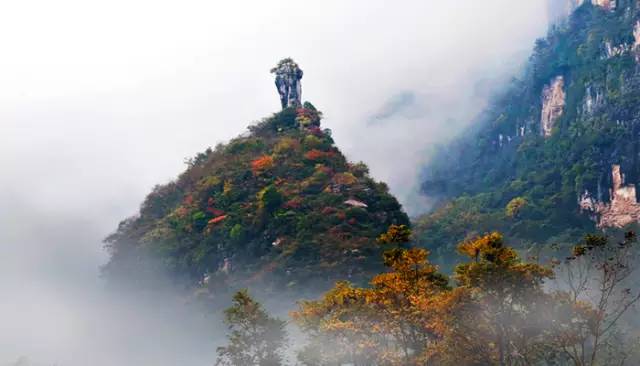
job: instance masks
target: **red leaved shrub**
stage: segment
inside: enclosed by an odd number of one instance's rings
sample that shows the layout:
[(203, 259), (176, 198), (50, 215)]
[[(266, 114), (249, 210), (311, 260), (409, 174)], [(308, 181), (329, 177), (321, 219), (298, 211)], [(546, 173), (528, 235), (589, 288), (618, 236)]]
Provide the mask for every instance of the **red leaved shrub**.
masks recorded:
[(257, 175), (273, 167), (274, 163), (274, 161), (272, 157), (268, 155), (265, 155), (252, 161), (251, 165), (253, 173)]

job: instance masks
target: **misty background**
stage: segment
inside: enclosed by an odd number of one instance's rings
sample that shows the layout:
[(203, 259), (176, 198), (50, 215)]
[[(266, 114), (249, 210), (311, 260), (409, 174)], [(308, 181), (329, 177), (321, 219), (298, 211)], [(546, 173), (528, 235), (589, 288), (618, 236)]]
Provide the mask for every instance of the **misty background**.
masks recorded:
[(248, 124), (279, 110), (279, 100), (269, 70), (282, 57), (293, 57), (305, 71), (302, 97), (325, 113), (324, 127), (331, 128), (336, 142), (350, 160), (367, 162), (375, 179), (386, 181), (412, 215), (426, 208), (416, 191), (420, 169), (435, 144), (444, 142), (462, 129), (486, 105), (488, 98), (518, 72), (528, 56), (536, 38), (543, 36), (553, 15), (547, 0), (369, 1), (158, 1), (25, 0), (0, 3), (0, 292), (0, 366), (28, 356), (36, 365), (206, 365), (214, 361), (216, 329), (208, 328), (202, 317), (170, 299), (141, 295), (114, 298), (103, 291), (98, 268), (108, 259), (101, 242), (124, 218), (135, 214), (142, 200), (155, 184), (168, 182), (184, 170), (183, 159), (242, 133)]

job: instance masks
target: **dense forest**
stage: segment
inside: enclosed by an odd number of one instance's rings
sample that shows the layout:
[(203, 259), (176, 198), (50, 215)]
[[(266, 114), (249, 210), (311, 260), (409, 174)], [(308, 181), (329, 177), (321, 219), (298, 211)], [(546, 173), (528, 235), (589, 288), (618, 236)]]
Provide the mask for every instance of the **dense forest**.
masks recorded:
[(640, 124), (640, 78), (638, 72), (639, 17), (640, 7), (637, 1), (620, 0), (599, 5), (587, 1), (575, 10), (570, 17), (552, 26), (547, 37), (536, 42), (533, 53), (523, 75), (512, 83), (473, 124), (471, 128), (450, 145), (442, 146), (426, 168), (422, 189), (425, 194), (439, 198), (440, 204), (436, 210), (416, 220), (416, 230), (441, 262), (451, 262), (451, 255), (457, 242), (491, 230), (501, 230), (518, 248), (529, 249), (545, 244), (571, 246), (583, 233), (596, 230), (600, 220), (599, 213), (584, 206), (610, 203), (613, 185), (612, 166), (619, 165), (626, 183), (636, 186), (640, 179), (640, 165), (638, 161), (638, 137)]

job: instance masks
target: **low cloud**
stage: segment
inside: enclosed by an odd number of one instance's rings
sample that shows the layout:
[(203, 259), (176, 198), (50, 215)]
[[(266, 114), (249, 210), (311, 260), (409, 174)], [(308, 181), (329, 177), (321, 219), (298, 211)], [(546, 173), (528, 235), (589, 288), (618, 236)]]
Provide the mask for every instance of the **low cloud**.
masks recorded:
[(544, 34), (548, 17), (546, 4), (541, 0), (431, 1), (324, 1), (320, 2), (260, 1), (215, 2), (200, 0), (179, 1), (118, 0), (107, 3), (75, 0), (49, 1), (27, 0), (0, 4), (0, 39), (4, 49), (0, 67), (0, 285), (4, 299), (0, 303), (0, 365), (25, 356), (36, 364), (75, 366), (94, 365), (210, 365), (215, 351), (216, 321), (180, 305), (181, 297), (162, 293), (162, 300), (125, 295), (113, 297), (104, 291), (98, 268), (108, 259), (101, 242), (124, 217), (133, 215), (153, 185), (170, 181), (184, 169), (183, 159), (244, 131), (248, 123), (269, 115), (280, 107), (269, 69), (282, 57), (291, 56), (304, 68), (303, 99), (313, 102), (327, 116), (324, 125), (332, 129), (338, 146), (353, 160), (366, 162), (377, 179), (386, 181), (412, 214), (429, 206), (416, 195), (420, 169), (434, 145), (450, 139), (472, 120), (491, 96), (525, 61), (535, 38)]

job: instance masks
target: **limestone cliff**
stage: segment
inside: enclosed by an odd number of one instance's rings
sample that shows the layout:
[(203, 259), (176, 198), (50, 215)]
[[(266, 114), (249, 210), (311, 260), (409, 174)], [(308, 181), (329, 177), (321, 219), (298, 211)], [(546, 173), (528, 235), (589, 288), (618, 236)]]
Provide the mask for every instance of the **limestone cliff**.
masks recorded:
[(640, 62), (640, 21), (636, 21), (633, 32), (634, 40), (633, 49), (635, 56), (636, 62)]
[(592, 219), (596, 220), (598, 228), (605, 228), (610, 227), (621, 228), (629, 224), (636, 222), (640, 222), (640, 205), (637, 201), (635, 185), (624, 185), (624, 176), (619, 165), (612, 165), (612, 187), (610, 191), (611, 202), (607, 203), (593, 199), (588, 191), (583, 194), (579, 203), (581, 209), (593, 213)]
[(557, 76), (552, 82), (543, 89), (542, 98), (541, 128), (543, 136), (547, 137), (551, 136), (553, 128), (558, 120), (562, 115), (564, 110), (566, 96), (564, 90), (564, 76)]
[(612, 10), (616, 8), (616, 0), (592, 0), (592, 4), (595, 5), (602, 7), (608, 10)]
[(592, 5), (601, 7), (608, 10), (615, 10), (617, 5), (616, 0), (548, 0), (548, 4), (550, 15), (552, 19), (563, 18), (570, 15), (574, 11), (581, 6), (586, 3), (591, 3)]

